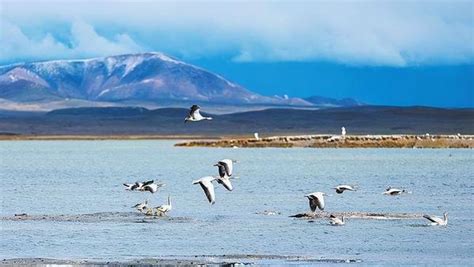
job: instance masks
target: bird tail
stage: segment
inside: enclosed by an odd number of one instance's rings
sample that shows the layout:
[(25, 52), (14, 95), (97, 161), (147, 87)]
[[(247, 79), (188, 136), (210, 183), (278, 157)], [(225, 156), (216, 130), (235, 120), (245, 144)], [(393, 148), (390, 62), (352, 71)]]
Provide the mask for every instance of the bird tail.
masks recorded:
[(198, 180), (195, 180), (191, 183), (193, 184), (197, 184), (201, 181)]

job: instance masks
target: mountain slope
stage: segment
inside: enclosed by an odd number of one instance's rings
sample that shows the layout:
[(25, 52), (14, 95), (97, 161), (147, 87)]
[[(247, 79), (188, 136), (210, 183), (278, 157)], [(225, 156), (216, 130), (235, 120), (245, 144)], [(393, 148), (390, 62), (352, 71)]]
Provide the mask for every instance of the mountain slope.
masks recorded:
[(230, 104), (259, 104), (294, 105), (311, 106), (312, 104), (300, 98), (285, 99), (259, 95), (225, 79), (218, 75), (197, 67), (172, 58), (161, 53), (142, 53), (81, 60), (64, 60), (14, 64), (0, 67), (0, 98), (15, 102), (50, 101), (77, 99), (95, 102), (152, 101), (150, 102), (171, 101), (191, 101)]

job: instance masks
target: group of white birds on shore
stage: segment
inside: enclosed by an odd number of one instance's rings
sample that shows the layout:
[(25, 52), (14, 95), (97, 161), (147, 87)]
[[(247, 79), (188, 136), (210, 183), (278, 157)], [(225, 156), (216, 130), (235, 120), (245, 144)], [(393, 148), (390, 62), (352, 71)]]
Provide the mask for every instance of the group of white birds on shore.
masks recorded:
[[(321, 192), (314, 192), (305, 196), (309, 201), (309, 205), (311, 212), (315, 213), (317, 209), (323, 211), (325, 207), (325, 201), (324, 196), (328, 195), (322, 192)], [(443, 218), (438, 217), (429, 215), (422, 216), (427, 219), (431, 222), (430, 225), (447, 225), (448, 221), (447, 214), (446, 211), (443, 215)], [(397, 188), (389, 187), (381, 194), (393, 196), (400, 195), (404, 193), (410, 193), (406, 190)], [(333, 188), (337, 194), (341, 194), (347, 191), (357, 191), (355, 186), (343, 184), (344, 185), (339, 185)], [(343, 215), (339, 218), (331, 214), (329, 218), (330, 220), (330, 224), (338, 226), (345, 225), (345, 220)]]
[[(150, 207), (147, 200), (141, 203), (136, 204), (131, 208), (134, 208), (148, 216), (163, 216), (167, 214), (167, 212), (171, 211), (172, 207), (171, 200), (171, 196), (168, 196), (168, 200), (166, 204), (154, 207)], [(153, 179), (148, 181), (131, 183), (126, 183), (122, 184), (126, 187), (126, 190), (133, 191), (149, 192), (153, 194), (157, 192), (159, 188), (160, 188), (166, 185), (163, 183), (155, 183)]]
[[(192, 182), (192, 184), (199, 184), (207, 197), (208, 202), (212, 205), (215, 203), (215, 193), (213, 181), (216, 181), (229, 191), (233, 190), (231, 179), (238, 178), (233, 175), (233, 165), (237, 161), (229, 159), (221, 159), (214, 166), (218, 168), (218, 176), (206, 176)], [(168, 195), (168, 203), (152, 208), (148, 206), (148, 200), (137, 204), (133, 207), (146, 215), (155, 216), (163, 216), (172, 210), (171, 197)], [(128, 184), (124, 184), (127, 190), (136, 191), (147, 191), (151, 193), (156, 193), (160, 187), (165, 185), (162, 183), (155, 183), (152, 179), (151, 181), (139, 182)], [(325, 207), (325, 202), (324, 197), (326, 194), (322, 192), (313, 192), (304, 196), (309, 200), (309, 205), (311, 212), (315, 213), (317, 209), (323, 211)], [(212, 120), (212, 117), (201, 116), (199, 105), (193, 105), (185, 119), (184, 122), (196, 122), (206, 120)], [(447, 225), (448, 219), (445, 211), (443, 218), (427, 215), (422, 216), (431, 222), (430, 225)], [(342, 184), (333, 188), (337, 194), (341, 194), (347, 191), (357, 191), (357, 187), (352, 185)], [(409, 192), (403, 189), (388, 187), (382, 194), (392, 196), (399, 195)], [(345, 216), (337, 217), (331, 214), (329, 224), (337, 226), (345, 225)], [(341, 135), (345, 138), (346, 130), (343, 126)], [(259, 139), (258, 134), (256, 133), (254, 138)]]

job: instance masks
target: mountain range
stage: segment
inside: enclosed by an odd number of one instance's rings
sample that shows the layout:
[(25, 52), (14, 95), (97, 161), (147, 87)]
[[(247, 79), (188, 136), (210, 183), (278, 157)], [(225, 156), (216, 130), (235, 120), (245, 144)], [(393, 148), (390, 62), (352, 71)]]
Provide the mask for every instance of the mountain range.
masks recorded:
[(192, 103), (207, 103), (213, 105), (251, 105), (305, 107), (330, 106), (349, 106), (360, 105), (357, 101), (350, 99), (338, 100), (320, 97), (312, 97), (305, 99), (274, 96), (265, 96), (251, 91), (214, 73), (157, 52), (147, 53), (131, 54), (79, 60), (61, 60), (27, 63), (19, 63), (0, 67), (0, 105), (5, 109), (49, 110), (68, 107), (93, 106), (144, 106), (151, 107), (186, 106)]
[(262, 135), (295, 134), (339, 134), (343, 125), (349, 134), (455, 134), (474, 134), (474, 109), (446, 109), (421, 107), (356, 106), (310, 110), (302, 109), (286, 109), (282, 108), (251, 111), (228, 114), (205, 114), (213, 117), (213, 120), (195, 123), (184, 123), (184, 119), (189, 111), (183, 108), (164, 108), (152, 110), (140, 107), (115, 107), (73, 108), (57, 110), (46, 112), (24, 112), (0, 111), (0, 135), (140, 135), (147, 134), (177, 136), (183, 135), (192, 136), (208, 136), (221, 137), (227, 135), (243, 135), (252, 136), (254, 132), (258, 132)]

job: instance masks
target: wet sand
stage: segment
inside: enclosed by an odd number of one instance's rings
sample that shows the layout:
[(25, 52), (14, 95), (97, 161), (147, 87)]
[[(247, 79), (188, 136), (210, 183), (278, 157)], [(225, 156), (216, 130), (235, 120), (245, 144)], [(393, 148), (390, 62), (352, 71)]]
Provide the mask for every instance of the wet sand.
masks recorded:
[(392, 213), (370, 212), (356, 212), (350, 211), (352, 212), (318, 212), (314, 213), (308, 212), (299, 213), (288, 217), (307, 219), (326, 219), (333, 215), (339, 217), (344, 216), (345, 218), (356, 219), (362, 219), (385, 220), (397, 220), (406, 219), (410, 220), (417, 219), (423, 219), (423, 213)]
[[(101, 212), (97, 213), (80, 214), (38, 215), (31, 215), (24, 213), (8, 216), (0, 217), (0, 221), (44, 221), (65, 222), (88, 223), (96, 223), (111, 222), (122, 223), (126, 222), (135, 223), (150, 223), (162, 221), (179, 223), (192, 222), (193, 218), (185, 217), (159, 216), (147, 216), (144, 214), (137, 212)], [(329, 218), (330, 214), (337, 216), (343, 216), (347, 218), (360, 219), (390, 220), (409, 219), (422, 219), (423, 214), (419, 213), (391, 213), (352, 211), (347, 212), (343, 211), (336, 211), (332, 212), (315, 212), (317, 213), (304, 212), (288, 216), (296, 218), (319, 219)], [(265, 211), (261, 212), (257, 212), (255, 213), (264, 216), (286, 216), (277, 211)]]
[(247, 265), (265, 265), (274, 264), (283, 265), (294, 264), (299, 265), (303, 264), (306, 265), (318, 263), (359, 263), (363, 260), (348, 258), (349, 259), (323, 258), (318, 258), (298, 256), (266, 255), (253, 255), (245, 254), (237, 255), (205, 255), (183, 256), (168, 256), (153, 258), (138, 259), (127, 261), (112, 261), (76, 260), (53, 259), (47, 258), (24, 258), (4, 259), (0, 261), (0, 265), (7, 266), (48, 266), (52, 265), (77, 266), (166, 266), (224, 266)]
[(151, 223), (160, 221), (177, 222), (189, 222), (193, 219), (186, 217), (153, 216), (147, 216), (144, 214), (137, 212), (97, 212), (99, 213), (77, 214), (68, 214), (50, 215), (46, 214), (42, 215), (30, 215), (26, 213), (16, 214), (13, 216), (8, 216), (0, 217), (0, 221), (43, 221), (66, 222), (89, 223), (102, 223), (106, 222), (127, 223)]

